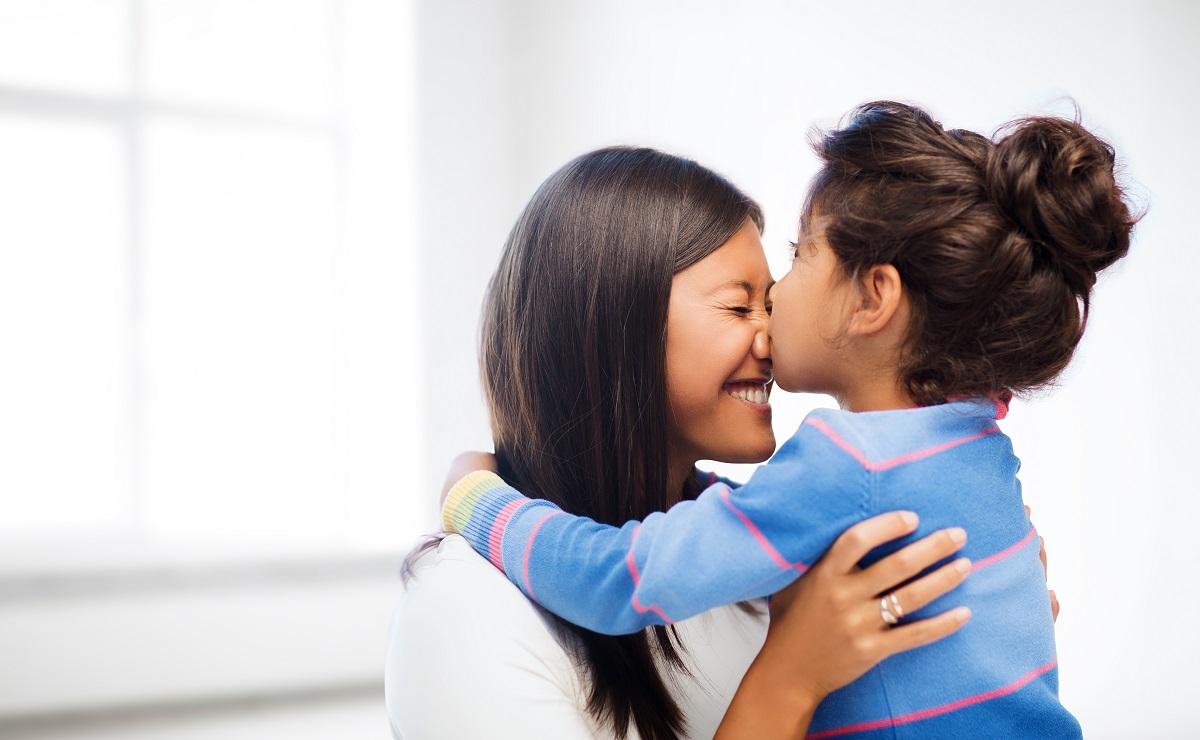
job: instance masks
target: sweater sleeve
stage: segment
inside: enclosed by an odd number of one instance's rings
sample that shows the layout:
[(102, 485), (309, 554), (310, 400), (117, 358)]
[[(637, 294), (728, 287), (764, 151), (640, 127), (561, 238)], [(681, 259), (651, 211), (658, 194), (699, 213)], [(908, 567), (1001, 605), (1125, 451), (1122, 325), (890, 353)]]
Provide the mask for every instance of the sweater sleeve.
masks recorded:
[(491, 473), (475, 473), (459, 482), (449, 495), (442, 515), (447, 529), (462, 533), (474, 548), (500, 568), (527, 596), (568, 621), (605, 634), (627, 634), (655, 624), (669, 624), (722, 605), (774, 593), (802, 575), (844, 529), (871, 513), (871, 480), (864, 469), (812, 428), (803, 424), (794, 436), (739, 489), (716, 481), (695, 500), (681, 502), (668, 510), (616, 527), (566, 513), (549, 502), (527, 498)]

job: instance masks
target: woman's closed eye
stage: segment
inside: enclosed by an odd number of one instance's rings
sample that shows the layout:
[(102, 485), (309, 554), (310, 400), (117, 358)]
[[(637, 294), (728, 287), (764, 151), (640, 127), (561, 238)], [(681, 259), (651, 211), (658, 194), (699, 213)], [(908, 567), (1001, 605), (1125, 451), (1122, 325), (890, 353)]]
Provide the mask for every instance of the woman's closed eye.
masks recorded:
[(750, 316), (761, 313), (769, 316), (771, 312), (771, 307), (766, 305), (722, 305), (719, 309), (743, 316)]

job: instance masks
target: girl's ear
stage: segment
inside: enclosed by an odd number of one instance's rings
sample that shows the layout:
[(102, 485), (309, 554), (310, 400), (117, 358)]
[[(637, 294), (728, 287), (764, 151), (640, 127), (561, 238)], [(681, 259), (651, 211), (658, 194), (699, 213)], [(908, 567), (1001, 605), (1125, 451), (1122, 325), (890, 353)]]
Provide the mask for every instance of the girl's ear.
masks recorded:
[(862, 275), (859, 287), (857, 304), (851, 316), (848, 333), (853, 336), (869, 336), (878, 334), (888, 328), (893, 322), (904, 301), (903, 284), (895, 267), (889, 264), (881, 264), (870, 267)]

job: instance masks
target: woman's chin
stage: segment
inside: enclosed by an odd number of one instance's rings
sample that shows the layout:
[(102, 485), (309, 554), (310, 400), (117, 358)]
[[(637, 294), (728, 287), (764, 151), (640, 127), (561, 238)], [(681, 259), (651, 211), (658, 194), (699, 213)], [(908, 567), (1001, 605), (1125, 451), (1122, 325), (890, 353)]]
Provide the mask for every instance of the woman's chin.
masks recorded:
[(741, 445), (724, 450), (722, 454), (710, 456), (710, 459), (726, 463), (743, 464), (757, 464), (765, 462), (775, 453), (775, 441), (773, 433), (768, 439), (764, 439), (761, 443), (751, 446)]

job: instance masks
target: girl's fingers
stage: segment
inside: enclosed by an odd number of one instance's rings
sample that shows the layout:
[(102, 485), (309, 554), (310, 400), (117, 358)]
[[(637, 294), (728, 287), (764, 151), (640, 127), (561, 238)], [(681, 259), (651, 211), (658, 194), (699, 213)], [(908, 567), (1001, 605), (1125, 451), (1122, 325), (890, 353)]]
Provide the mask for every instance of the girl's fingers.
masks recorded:
[(971, 562), (965, 558), (960, 558), (927, 575), (890, 593), (894, 595), (905, 613), (915, 612), (960, 585), (971, 572)]
[(868, 591), (873, 594), (885, 592), (897, 585), (915, 576), (923, 570), (958, 551), (966, 541), (966, 532), (960, 528), (950, 528), (935, 532), (882, 559), (864, 570), (859, 577)]
[(886, 657), (901, 652), (932, 643), (958, 630), (970, 619), (971, 613), (968, 607), (958, 607), (939, 615), (886, 630), (881, 638)]
[(898, 511), (879, 515), (855, 524), (840, 535), (823, 557), (835, 573), (842, 574), (856, 571), (858, 561), (874, 548), (915, 531), (919, 522), (918, 516), (914, 512)]

